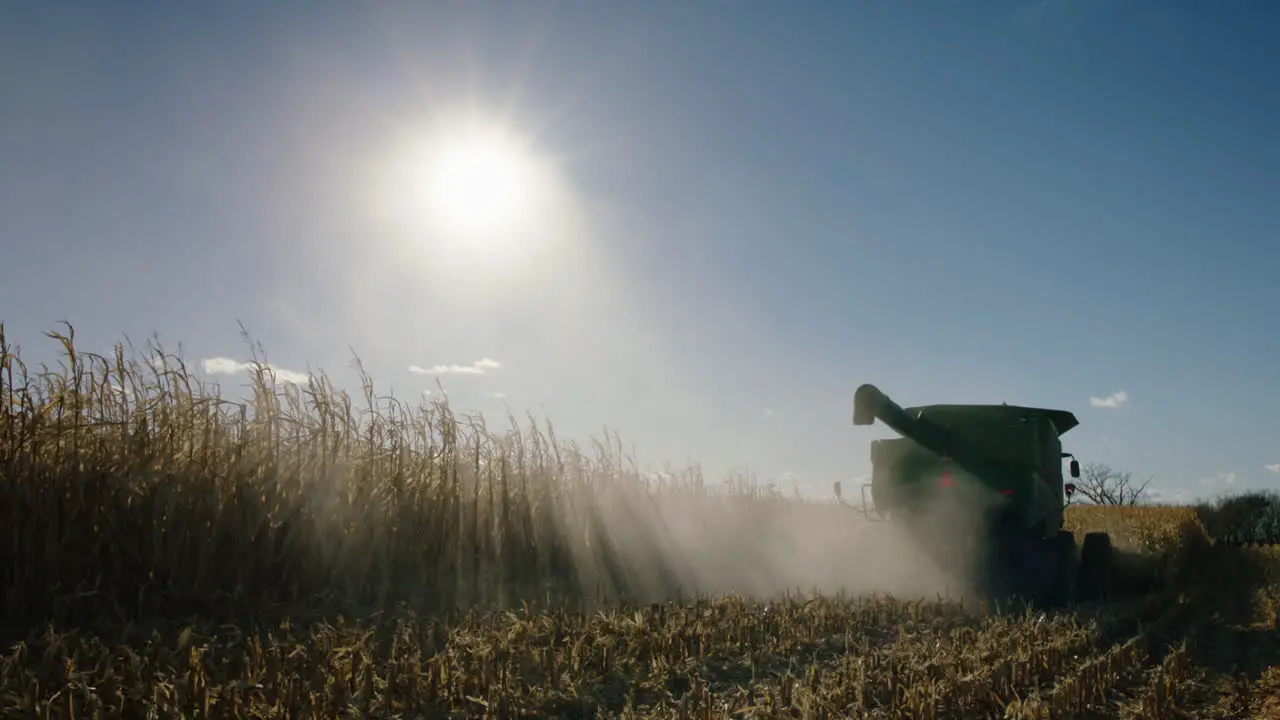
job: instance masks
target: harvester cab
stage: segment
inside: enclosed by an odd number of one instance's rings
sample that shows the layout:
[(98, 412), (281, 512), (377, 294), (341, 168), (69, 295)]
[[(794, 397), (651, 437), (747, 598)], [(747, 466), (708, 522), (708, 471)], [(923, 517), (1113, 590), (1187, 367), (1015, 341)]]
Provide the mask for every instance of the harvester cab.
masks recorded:
[[(1104, 533), (1087, 533), (1078, 555), (1074, 534), (1064, 528), (1065, 507), (1077, 487), (1065, 479), (1061, 461), (1069, 458), (1069, 475), (1073, 480), (1081, 474), (1075, 455), (1062, 451), (1061, 437), (1079, 424), (1070, 411), (1007, 405), (932, 405), (901, 408), (873, 385), (863, 384), (854, 394), (853, 425), (868, 426), (879, 420), (901, 437), (871, 441), (872, 478), (862, 487), (864, 515), (903, 524), (944, 563), (963, 563), (976, 569), (981, 585), (1001, 594), (1014, 594), (1055, 604), (1072, 602), (1078, 595), (1096, 599), (1110, 595), (1111, 539)], [(968, 557), (957, 558), (954, 551), (960, 546), (970, 551)], [(840, 484), (835, 484), (836, 497), (843, 502)]]

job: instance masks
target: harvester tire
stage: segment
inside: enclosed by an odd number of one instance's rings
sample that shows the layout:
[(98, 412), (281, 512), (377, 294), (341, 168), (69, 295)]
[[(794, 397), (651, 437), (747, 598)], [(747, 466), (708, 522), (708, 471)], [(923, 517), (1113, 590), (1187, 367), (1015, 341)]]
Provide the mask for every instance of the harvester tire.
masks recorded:
[(1049, 542), (1049, 554), (1052, 571), (1046, 599), (1049, 605), (1055, 607), (1065, 607), (1074, 603), (1077, 595), (1077, 565), (1076, 546), (1074, 534), (1068, 530), (1060, 530)]
[(1113, 561), (1113, 550), (1110, 536), (1104, 532), (1090, 532), (1085, 535), (1081, 549), (1079, 587), (1081, 599), (1087, 601), (1106, 601), (1111, 598)]
[(1007, 520), (996, 525), (985, 543), (980, 546), (980, 581), (982, 594), (995, 601), (1004, 601), (1020, 596), (1026, 599), (1034, 599), (1039, 588), (1032, 561), (1035, 547), (1033, 538), (1014, 523)]

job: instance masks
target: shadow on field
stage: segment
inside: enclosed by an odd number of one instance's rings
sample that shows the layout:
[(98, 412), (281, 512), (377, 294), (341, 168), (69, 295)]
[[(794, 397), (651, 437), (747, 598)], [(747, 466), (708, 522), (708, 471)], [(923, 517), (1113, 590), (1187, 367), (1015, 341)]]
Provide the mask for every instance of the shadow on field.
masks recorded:
[(1195, 507), (1195, 516), (1213, 544), (1203, 551), (1203, 559), (1191, 569), (1205, 591), (1203, 613), (1207, 628), (1187, 647), (1196, 665), (1240, 682), (1253, 684), (1271, 667), (1280, 666), (1280, 633), (1276, 626), (1276, 613), (1280, 598), (1280, 556), (1272, 546), (1280, 540), (1280, 495), (1268, 491), (1227, 497)]
[(1140, 552), (1127, 549), (1113, 548), (1113, 569), (1112, 588), (1113, 596), (1118, 599), (1135, 598), (1161, 590), (1170, 581), (1170, 557), (1166, 555)]
[[(1144, 552), (1128, 548), (1115, 550), (1113, 589), (1116, 600), (1157, 592), (1189, 596), (1195, 604), (1187, 622), (1176, 624), (1171, 632), (1153, 640), (1155, 660), (1185, 641), (1192, 664), (1220, 680), (1215, 691), (1230, 693), (1243, 702), (1246, 687), (1255, 685), (1271, 666), (1280, 666), (1280, 634), (1276, 629), (1277, 581), (1280, 577), (1280, 554), (1267, 548), (1241, 546), (1211, 531), (1223, 525), (1221, 516), (1207, 524), (1203, 512), (1196, 512), (1179, 526), (1177, 541), (1165, 552)], [(1237, 711), (1248, 713), (1248, 709), (1242, 705)]]
[(1225, 676), (1256, 682), (1269, 667), (1280, 665), (1280, 637), (1275, 624), (1275, 600), (1273, 579), (1278, 559), (1265, 549), (1237, 547), (1226, 543), (1216, 543), (1207, 554), (1203, 577), (1207, 591), (1203, 611), (1204, 632), (1190, 643), (1188, 649), (1195, 664)]

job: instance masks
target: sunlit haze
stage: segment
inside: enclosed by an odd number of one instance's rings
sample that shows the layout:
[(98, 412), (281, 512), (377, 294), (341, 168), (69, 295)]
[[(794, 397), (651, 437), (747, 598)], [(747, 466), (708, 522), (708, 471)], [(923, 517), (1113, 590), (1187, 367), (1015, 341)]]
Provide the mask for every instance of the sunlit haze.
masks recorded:
[(432, 211), (440, 216), (445, 230), (464, 234), (494, 232), (503, 228), (510, 232), (524, 209), (530, 180), (525, 177), (514, 150), (505, 146), (501, 137), (478, 132), (454, 139), (445, 140), (436, 157), (428, 158), (427, 187), (418, 189), (428, 191)]
[(372, 211), (370, 229), (386, 237), (399, 237), (419, 251), (420, 259), (449, 261), (463, 259), (470, 264), (461, 269), (469, 274), (477, 263), (490, 268), (500, 264), (524, 271), (520, 266), (531, 261), (530, 246), (573, 231), (565, 214), (562, 180), (554, 163), (539, 154), (517, 128), (499, 120), (475, 116), (474, 111), (466, 116), (402, 125), (393, 138), (378, 148), (364, 177), (363, 195)]
[(1067, 451), (1145, 477), (1165, 500), (1280, 484), (1280, 333), (1274, 282), (1280, 266), (1280, 66), (1273, 49), (1280, 7), (1264, 3), (1144, 2), (1002, 0), (988, 3), (722, 3), (3, 3), (0, 15), (0, 320), (31, 362), (58, 350), (41, 332), (69, 319), (84, 350), (156, 334), (228, 389), (247, 383), (241, 322), (288, 382), (316, 369), (355, 387), (354, 350), (381, 390), (411, 400), (443, 389), (458, 410), (551, 419), (559, 435), (584, 440), (612, 428), (648, 469), (699, 462), (712, 480), (739, 469), (815, 497), (870, 473), (869, 441), (888, 432), (850, 424), (852, 391), (870, 381), (903, 404), (1001, 402), (1071, 409), (1082, 424), (1063, 438)]

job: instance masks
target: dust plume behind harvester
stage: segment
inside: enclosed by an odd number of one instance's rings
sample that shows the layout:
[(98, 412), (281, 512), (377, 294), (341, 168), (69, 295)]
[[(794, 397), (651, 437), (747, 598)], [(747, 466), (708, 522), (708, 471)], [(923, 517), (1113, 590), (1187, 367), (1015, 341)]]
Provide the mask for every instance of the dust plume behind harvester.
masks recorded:
[[(946, 571), (973, 584), (983, 595), (999, 597), (1019, 596), (1046, 605), (1066, 605), (1078, 600), (1102, 600), (1110, 596), (1112, 549), (1110, 536), (1099, 531), (1086, 534), (1078, 551), (1073, 533), (1063, 527), (1065, 503), (1076, 486), (1064, 480), (1062, 461), (1068, 458), (1071, 478), (1079, 477), (1079, 466), (1073, 455), (1062, 451), (1061, 437), (1079, 423), (1070, 411), (1005, 405), (931, 405), (901, 408), (873, 385), (863, 384), (854, 394), (853, 425), (866, 426), (878, 420), (903, 437), (871, 441), (872, 481), (862, 487), (865, 514), (903, 526)], [(865, 502), (868, 489), (872, 498), (870, 509)], [(835, 484), (836, 497), (841, 498), (840, 482)]]

